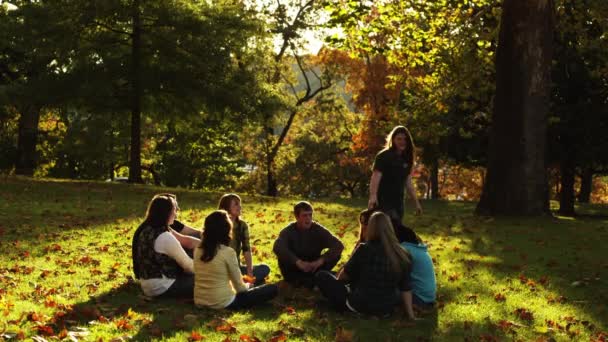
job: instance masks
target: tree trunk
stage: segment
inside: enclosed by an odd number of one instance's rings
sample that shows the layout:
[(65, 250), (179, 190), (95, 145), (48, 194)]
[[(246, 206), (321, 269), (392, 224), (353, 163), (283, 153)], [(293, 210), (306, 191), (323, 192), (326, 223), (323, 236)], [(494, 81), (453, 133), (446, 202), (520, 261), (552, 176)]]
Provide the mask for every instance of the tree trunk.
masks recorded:
[(38, 127), (41, 108), (34, 105), (27, 105), (20, 108), (20, 116), (18, 124), (18, 132), (17, 153), (15, 162), (16, 174), (20, 175), (33, 176), (37, 162), (36, 148), (38, 135)]
[(143, 183), (141, 165), (141, 105), (143, 93), (141, 83), (141, 37), (140, 0), (133, 0), (132, 11), (132, 57), (130, 73), (131, 79), (131, 139), (130, 150), (129, 183)]
[(267, 177), (267, 191), (266, 195), (270, 196), (275, 197), (278, 195), (277, 183), (274, 177), (273, 169), (272, 165), (274, 161), (274, 158), (267, 157), (266, 169)]
[(575, 214), (574, 204), (575, 200), (575, 191), (574, 187), (575, 179), (575, 169), (573, 164), (570, 161), (566, 160), (561, 163), (560, 167), (561, 181), (560, 203), (560, 207), (558, 213), (564, 216), (574, 216)]
[(440, 199), (441, 195), (439, 191), (439, 161), (436, 159), (432, 162), (431, 167), (431, 172), (430, 176), (431, 184), (431, 193), (432, 199)]
[(578, 196), (578, 201), (581, 203), (590, 203), (590, 196), (593, 190), (593, 170), (590, 168), (584, 168), (581, 177), (581, 185), (580, 190)]
[(540, 215), (549, 213), (548, 188), (545, 165), (546, 119), (549, 107), (550, 70), (552, 58), (554, 4), (552, 0), (504, 0), (496, 62), (497, 79), (490, 139), (487, 175), (480, 201), (477, 207), (477, 213), (483, 215)]

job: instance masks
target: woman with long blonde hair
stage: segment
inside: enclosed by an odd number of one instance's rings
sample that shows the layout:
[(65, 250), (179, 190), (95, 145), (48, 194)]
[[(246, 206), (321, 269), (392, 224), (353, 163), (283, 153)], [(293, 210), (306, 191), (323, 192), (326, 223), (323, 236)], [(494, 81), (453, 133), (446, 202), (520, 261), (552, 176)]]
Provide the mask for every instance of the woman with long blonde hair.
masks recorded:
[[(392, 313), (396, 304), (400, 301), (404, 304), (406, 314), (409, 319), (415, 319), (412, 304), (412, 296), (410, 282), (411, 259), (407, 251), (400, 246), (393, 229), (390, 218), (382, 212), (375, 212), (369, 219), (365, 236), (365, 242), (360, 244), (336, 279), (331, 273), (323, 271), (317, 274), (317, 283), (320, 290), (336, 309), (384, 316)], [(350, 284), (349, 288), (345, 284)]]

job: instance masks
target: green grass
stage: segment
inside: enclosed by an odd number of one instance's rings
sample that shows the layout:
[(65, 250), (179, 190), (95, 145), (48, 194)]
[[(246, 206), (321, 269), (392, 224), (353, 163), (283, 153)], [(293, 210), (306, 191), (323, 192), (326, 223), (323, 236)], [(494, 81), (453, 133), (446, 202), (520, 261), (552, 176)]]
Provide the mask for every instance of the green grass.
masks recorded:
[[(249, 311), (236, 313), (196, 309), (191, 303), (146, 300), (132, 280), (130, 245), (133, 232), (142, 219), (148, 201), (154, 193), (168, 191), (177, 193), (181, 209), (180, 220), (200, 228), (205, 215), (214, 209), (221, 194), (118, 184), (2, 177), (0, 181), (0, 332), (4, 339), (30, 338), (37, 335), (52, 339), (50, 335), (87, 340), (154, 339), (181, 341), (201, 335), (208, 341), (260, 339), (265, 342), (283, 334), (289, 341), (334, 341), (337, 329), (344, 329), (343, 340), (368, 341), (438, 340), (603, 340), (608, 330), (608, 207), (592, 206), (577, 208), (583, 215), (577, 218), (521, 218), (489, 219), (472, 215), (474, 203), (434, 201), (423, 202), (425, 214), (417, 218), (407, 213), (406, 224), (414, 228), (430, 246), (430, 252), (435, 261), (438, 285), (439, 309), (412, 325), (396, 316), (390, 319), (334, 314), (318, 298), (320, 293), (301, 290), (283, 292), (272, 304)], [(272, 242), (281, 228), (291, 219), (291, 209), (297, 198), (274, 199), (256, 196), (243, 196), (244, 217), (250, 224), (255, 261), (268, 263), (274, 269), (269, 281), (278, 281), (277, 267), (271, 251)], [(314, 200), (315, 219), (343, 237), (346, 248), (341, 264), (349, 254), (357, 234), (356, 215), (365, 204), (364, 200)]]

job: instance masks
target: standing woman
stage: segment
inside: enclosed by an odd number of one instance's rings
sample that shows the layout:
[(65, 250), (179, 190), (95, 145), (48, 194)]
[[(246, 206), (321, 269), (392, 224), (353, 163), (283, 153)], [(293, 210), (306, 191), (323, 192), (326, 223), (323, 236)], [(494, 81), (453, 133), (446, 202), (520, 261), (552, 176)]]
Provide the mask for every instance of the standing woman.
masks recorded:
[(414, 150), (415, 147), (410, 132), (403, 126), (397, 126), (387, 135), (385, 148), (378, 153), (373, 164), (373, 171), (370, 182), (370, 193), (369, 197), (368, 208), (376, 208), (384, 212), (392, 218), (402, 221), (404, 213), (404, 189), (407, 189), (408, 195), (414, 200), (416, 207), (416, 214), (422, 214), (422, 208), (417, 198), (415, 189), (412, 184), (411, 177), (415, 157)]
[(222, 210), (216, 210), (205, 218), (203, 234), (200, 246), (194, 250), (194, 264), (195, 276), (194, 301), (197, 306), (208, 307), (215, 309), (221, 309), (226, 308), (235, 310), (247, 308), (267, 301), (275, 297), (278, 292), (278, 287), (272, 283), (251, 288), (243, 281), (235, 251), (229, 246), (232, 223), (226, 211)]
[(240, 260), (240, 255), (242, 251), (245, 261), (245, 265), (240, 265), (241, 273), (255, 278), (255, 285), (259, 285), (264, 283), (266, 278), (270, 272), (270, 267), (265, 264), (261, 264), (253, 265), (248, 224), (241, 219), (241, 198), (236, 194), (230, 193), (222, 196), (219, 202), (218, 209), (224, 210), (228, 213), (233, 226), (232, 230), (230, 247), (236, 252), (237, 260)]
[(194, 282), (193, 273), (193, 261), (186, 253), (185, 248), (193, 248), (201, 241), (193, 237), (182, 235), (173, 230), (169, 226), (174, 223), (177, 216), (178, 207), (175, 195), (169, 194), (158, 194), (153, 197), (149, 204), (144, 222), (137, 229), (132, 240), (132, 252), (133, 270), (145, 295), (153, 297), (160, 296), (167, 297), (192, 298)]

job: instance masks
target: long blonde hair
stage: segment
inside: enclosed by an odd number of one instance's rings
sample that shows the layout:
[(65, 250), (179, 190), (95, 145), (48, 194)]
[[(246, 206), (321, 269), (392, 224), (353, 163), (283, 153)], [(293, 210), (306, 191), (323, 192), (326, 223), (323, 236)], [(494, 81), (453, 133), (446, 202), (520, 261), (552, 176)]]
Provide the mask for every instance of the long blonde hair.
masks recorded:
[(411, 258), (409, 253), (405, 249), (401, 247), (396, 237), (390, 218), (385, 214), (381, 212), (376, 212), (371, 215), (368, 223), (366, 235), (366, 241), (372, 241), (376, 240), (380, 241), (389, 260), (391, 267), (396, 273), (409, 272), (411, 265)]

